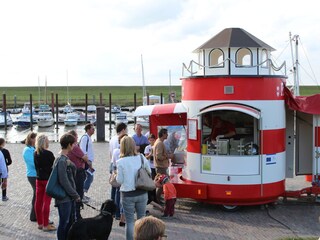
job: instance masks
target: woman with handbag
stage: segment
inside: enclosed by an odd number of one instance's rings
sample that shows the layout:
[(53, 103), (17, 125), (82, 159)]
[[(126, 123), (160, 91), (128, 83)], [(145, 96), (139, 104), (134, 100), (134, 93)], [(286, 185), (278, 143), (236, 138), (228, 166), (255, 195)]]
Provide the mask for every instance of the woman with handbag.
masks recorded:
[(35, 168), (37, 173), (36, 186), (36, 192), (35, 209), (38, 225), (38, 229), (42, 229), (44, 231), (52, 231), (57, 230), (53, 224), (49, 224), (49, 216), (51, 200), (51, 197), (47, 195), (45, 190), (50, 175), (52, 170), (53, 163), (55, 158), (52, 152), (48, 150), (49, 145), (49, 141), (47, 136), (43, 134), (39, 134), (36, 138), (35, 144), (36, 150), (34, 154), (34, 158)]
[[(117, 210), (115, 216), (116, 219), (119, 220), (119, 226), (124, 227), (125, 225), (125, 217), (123, 212), (123, 208), (121, 204), (120, 197), (120, 186), (122, 185), (117, 186), (113, 185), (113, 186), (115, 189), (115, 202), (117, 206)], [(120, 143), (121, 139), (125, 136), (129, 136), (126, 134), (119, 134), (118, 140), (119, 144), (119, 147), (115, 148), (113, 151), (112, 157), (111, 159), (113, 168), (112, 173), (110, 177), (116, 180), (117, 168), (117, 163), (116, 163), (120, 158)], [(117, 181), (116, 184), (118, 185)]]
[(70, 134), (64, 134), (60, 139), (60, 144), (62, 149), (59, 157), (55, 161), (54, 165), (56, 165), (58, 172), (58, 179), (60, 184), (66, 192), (66, 196), (62, 199), (55, 199), (55, 205), (58, 209), (59, 219), (59, 224), (57, 232), (57, 236), (58, 240), (63, 240), (67, 238), (67, 234), (71, 225), (69, 222), (71, 215), (75, 210), (75, 206), (74, 201), (78, 202), (82, 201), (76, 190), (75, 178), (76, 172), (76, 168), (74, 164), (70, 160), (68, 157), (68, 153), (70, 153), (76, 143), (76, 139)]
[(145, 216), (146, 207), (148, 199), (148, 195), (146, 190), (136, 189), (135, 185), (136, 181), (136, 176), (140, 168), (142, 167), (147, 170), (147, 172), (151, 174), (151, 170), (148, 162), (145, 157), (141, 155), (136, 153), (134, 140), (130, 136), (126, 136), (121, 139), (120, 144), (120, 158), (117, 162), (117, 169), (118, 173), (117, 178), (117, 182), (121, 184), (120, 190), (121, 194), (121, 202), (124, 210), (124, 214), (126, 219), (126, 240), (133, 240), (134, 222), (134, 213), (137, 212), (137, 220)]

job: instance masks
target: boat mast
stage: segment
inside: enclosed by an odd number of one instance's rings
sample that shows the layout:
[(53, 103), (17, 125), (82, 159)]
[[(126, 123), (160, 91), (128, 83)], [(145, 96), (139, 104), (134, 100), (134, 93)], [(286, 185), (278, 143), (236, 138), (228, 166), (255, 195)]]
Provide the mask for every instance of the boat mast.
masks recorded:
[(47, 96), (47, 75), (45, 78), (45, 104), (47, 104), (47, 99), (48, 101)]
[(67, 88), (67, 104), (70, 105), (69, 96), (68, 82), (68, 69), (66, 72)]
[(38, 75), (38, 99), (39, 107), (41, 102), (40, 97), (41, 99), (40, 94), (40, 78)]
[(172, 91), (171, 86), (171, 68), (169, 71), (169, 93), (170, 95)]
[[(293, 35), (295, 36), (291, 37), (291, 32), (289, 33), (290, 41), (291, 50), (293, 66), (294, 85), (294, 94), (295, 96), (299, 96), (300, 95), (299, 86), (299, 68), (298, 51), (298, 41), (299, 35)], [(295, 60), (294, 57), (293, 50), (292, 41), (295, 41)]]
[(142, 81), (143, 87), (142, 85), (143, 89), (142, 87), (143, 93), (143, 100), (146, 95), (146, 91), (145, 82), (144, 73), (143, 60), (142, 53), (141, 55), (141, 59), (142, 73)]

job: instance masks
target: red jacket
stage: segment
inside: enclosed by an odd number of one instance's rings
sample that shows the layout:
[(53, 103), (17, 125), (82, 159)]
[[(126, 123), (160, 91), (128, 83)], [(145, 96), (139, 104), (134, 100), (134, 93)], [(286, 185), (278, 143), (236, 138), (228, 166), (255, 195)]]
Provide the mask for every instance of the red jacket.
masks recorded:
[(164, 199), (167, 200), (171, 199), (176, 198), (176, 190), (173, 184), (169, 182), (168, 182), (163, 185)]

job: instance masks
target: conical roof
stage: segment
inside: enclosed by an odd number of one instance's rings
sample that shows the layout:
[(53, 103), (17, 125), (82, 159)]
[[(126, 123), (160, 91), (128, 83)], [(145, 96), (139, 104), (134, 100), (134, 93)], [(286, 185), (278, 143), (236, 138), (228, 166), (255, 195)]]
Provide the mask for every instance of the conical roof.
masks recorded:
[(245, 47), (252, 48), (250, 47), (261, 48), (265, 48), (271, 51), (272, 51), (276, 50), (270, 46), (243, 29), (239, 28), (227, 28), (222, 31), (213, 37), (196, 49), (192, 52), (197, 52), (202, 49), (224, 48), (227, 47), (237, 47), (235, 48)]

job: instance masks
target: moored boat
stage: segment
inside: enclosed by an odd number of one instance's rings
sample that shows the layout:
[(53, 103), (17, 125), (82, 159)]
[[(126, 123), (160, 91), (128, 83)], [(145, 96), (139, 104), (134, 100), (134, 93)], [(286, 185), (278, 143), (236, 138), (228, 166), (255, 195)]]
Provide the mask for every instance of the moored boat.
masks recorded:
[[(6, 112), (6, 125), (8, 126), (12, 126), (13, 124), (13, 122), (9, 112)], [(5, 112), (0, 112), (0, 127), (4, 127), (5, 125)]]
[(64, 121), (65, 126), (76, 126), (78, 124), (78, 120), (79, 116), (77, 113), (68, 113), (67, 112), (66, 117)]
[(66, 105), (65, 105), (63, 109), (63, 113), (65, 113), (65, 114), (74, 112), (74, 108), (69, 104), (68, 104)]
[[(22, 128), (29, 127), (30, 127), (31, 119), (30, 113), (23, 113), (21, 116), (17, 117), (16, 122), (15, 120), (15, 124), (19, 127), (24, 127)], [(37, 122), (37, 118), (33, 117), (33, 122), (31, 123), (36, 124)]]
[(39, 112), (47, 112), (51, 111), (51, 109), (49, 105), (47, 104), (40, 104), (39, 107)]
[(87, 113), (96, 113), (96, 106), (94, 105), (88, 105), (87, 108)]
[(115, 114), (115, 125), (120, 124), (118, 123), (123, 123), (128, 124), (127, 113), (123, 112), (122, 112)]
[(39, 112), (38, 122), (38, 126), (41, 127), (49, 127), (53, 125), (54, 125), (54, 119), (51, 112)]
[(35, 109), (33, 106), (32, 109), (31, 108), (31, 106), (29, 102), (25, 102), (23, 107), (22, 110), (21, 110), (23, 114), (26, 113), (30, 113), (31, 110), (32, 110), (33, 113), (35, 111)]

